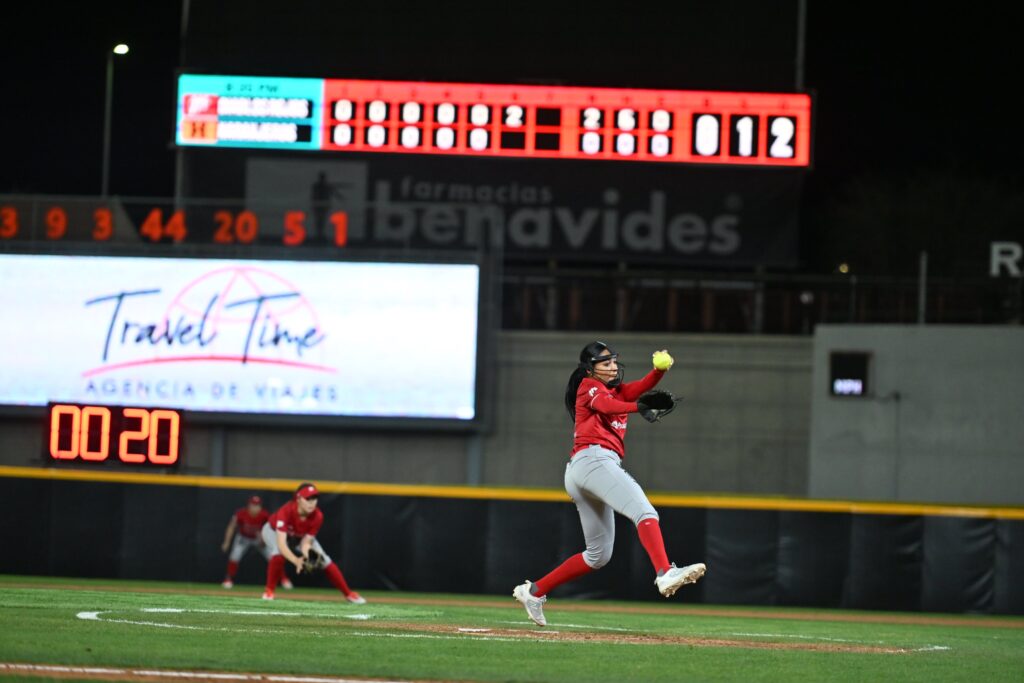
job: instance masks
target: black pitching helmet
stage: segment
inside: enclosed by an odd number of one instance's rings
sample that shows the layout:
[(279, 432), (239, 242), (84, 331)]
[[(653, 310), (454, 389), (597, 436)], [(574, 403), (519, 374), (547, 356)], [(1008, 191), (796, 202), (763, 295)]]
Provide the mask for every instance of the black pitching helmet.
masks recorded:
[[(596, 363), (618, 358), (618, 353), (613, 350), (608, 344), (600, 341), (594, 341), (583, 348), (580, 354), (580, 360), (579, 367), (589, 373), (594, 373)], [(623, 377), (623, 366), (619, 362), (617, 376), (606, 384), (609, 386), (616, 386), (622, 383)]]

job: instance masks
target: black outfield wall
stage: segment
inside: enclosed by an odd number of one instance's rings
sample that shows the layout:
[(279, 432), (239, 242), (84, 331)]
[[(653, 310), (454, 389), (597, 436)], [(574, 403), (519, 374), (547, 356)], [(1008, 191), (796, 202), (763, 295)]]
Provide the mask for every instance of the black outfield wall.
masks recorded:
[[(872, 609), (1024, 614), (1024, 520), (996, 515), (884, 514), (701, 507), (658, 505), (669, 557), (679, 564), (703, 561), (709, 566), (706, 579), (680, 594), (684, 601), (724, 604), (817, 606)], [(0, 497), (5, 503), (5, 520), (0, 526), (0, 573), (166, 580), (218, 583), (222, 578), (226, 559), (219, 546), (229, 517), (253, 492), (262, 495), (268, 508), (275, 509), (290, 497), (280, 482), (267, 482), (268, 489), (149, 483), (135, 483), (0, 476)], [(326, 517), (319, 539), (356, 588), (506, 594), (525, 578), (537, 578), (584, 545), (574, 506), (567, 502), (448, 497), (440, 495), (370, 495), (323, 492), (319, 503)], [(661, 600), (654, 588), (651, 567), (629, 522), (619, 517), (614, 557), (606, 568), (559, 589), (555, 595)], [(237, 581), (258, 584), (264, 581), (265, 562), (252, 553), (243, 560)], [(321, 576), (298, 581), (327, 585)]]

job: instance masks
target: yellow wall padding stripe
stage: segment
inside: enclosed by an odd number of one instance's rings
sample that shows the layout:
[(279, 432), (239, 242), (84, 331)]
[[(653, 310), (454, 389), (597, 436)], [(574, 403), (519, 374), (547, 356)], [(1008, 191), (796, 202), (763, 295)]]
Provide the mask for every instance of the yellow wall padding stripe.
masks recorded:
[[(1024, 507), (954, 506), (927, 504), (873, 502), (717, 495), (654, 494), (648, 496), (654, 505), (660, 507), (793, 511), (874, 514), (942, 516), (1024, 520)], [(169, 473), (148, 473), (0, 466), (0, 477), (136, 484), (151, 484), (232, 489), (292, 491), (302, 482), (298, 480), (180, 475)], [(361, 483), (349, 482), (317, 482), (317, 487), (325, 493), (490, 500), (506, 500), (536, 502), (569, 502), (568, 496), (562, 490), (522, 488)]]

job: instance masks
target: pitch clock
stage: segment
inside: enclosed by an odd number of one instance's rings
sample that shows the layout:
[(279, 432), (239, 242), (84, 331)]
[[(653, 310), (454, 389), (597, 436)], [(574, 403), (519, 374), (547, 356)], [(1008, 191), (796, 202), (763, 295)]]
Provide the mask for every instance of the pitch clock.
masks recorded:
[(147, 407), (132, 407), (63, 403), (49, 403), (47, 412), (45, 448), (45, 457), (52, 463), (82, 462), (87, 463), (119, 462), (127, 464), (155, 467), (171, 467), (179, 464), (181, 451), (181, 413), (177, 410)]

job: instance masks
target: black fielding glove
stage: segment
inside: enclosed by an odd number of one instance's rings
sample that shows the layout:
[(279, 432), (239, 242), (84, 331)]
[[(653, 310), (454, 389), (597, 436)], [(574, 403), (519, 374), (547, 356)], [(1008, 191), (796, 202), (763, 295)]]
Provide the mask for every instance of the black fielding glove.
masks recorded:
[(672, 412), (676, 406), (682, 399), (674, 397), (670, 392), (662, 390), (652, 390), (641, 395), (637, 401), (638, 413), (646, 420), (651, 423), (657, 422), (664, 416)]
[(305, 574), (309, 574), (324, 569), (326, 565), (326, 562), (324, 556), (314, 549), (310, 547), (308, 556), (304, 563), (302, 573)]

